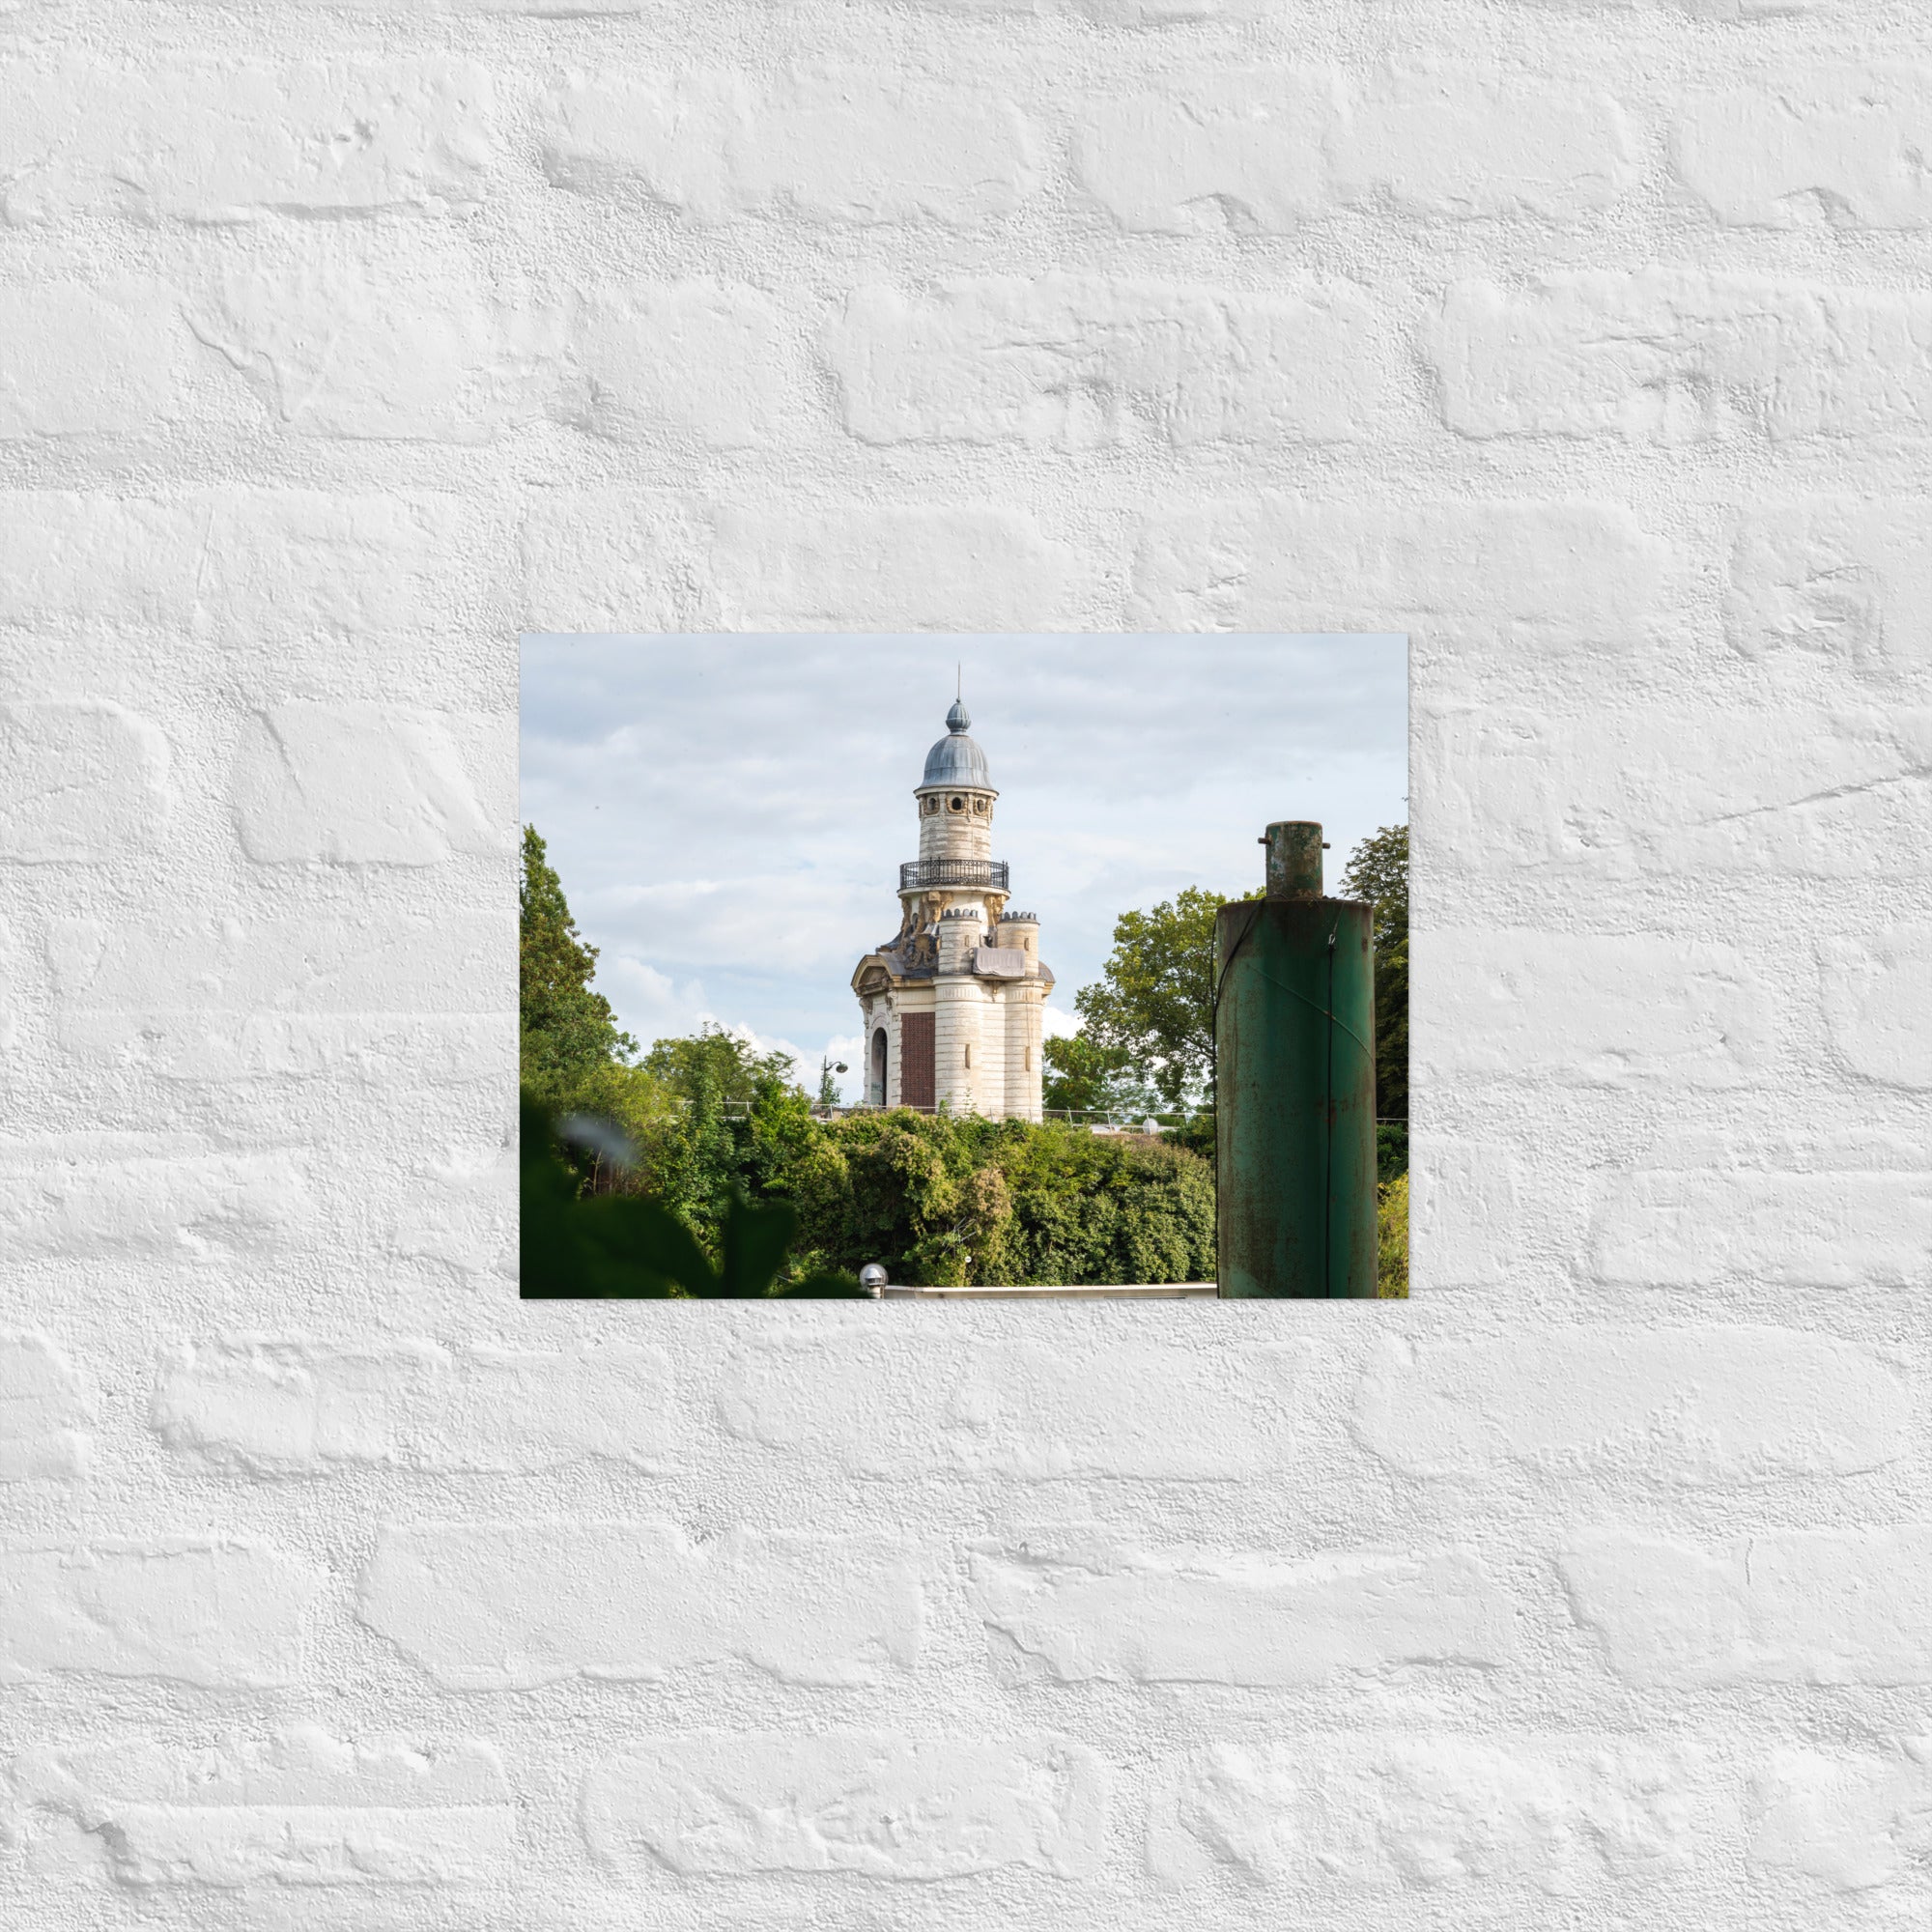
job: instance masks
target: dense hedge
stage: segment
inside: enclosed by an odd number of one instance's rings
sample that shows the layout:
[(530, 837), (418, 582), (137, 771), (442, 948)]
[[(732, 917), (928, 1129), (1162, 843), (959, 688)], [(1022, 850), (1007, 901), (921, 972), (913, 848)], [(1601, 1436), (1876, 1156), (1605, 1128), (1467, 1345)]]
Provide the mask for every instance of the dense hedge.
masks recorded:
[[(769, 1072), (757, 1074), (750, 1103), (724, 1116), (707, 1080), (683, 1103), (639, 1068), (620, 1069), (577, 1103), (612, 1121), (633, 1143), (635, 1163), (618, 1167), (582, 1147), (567, 1151), (584, 1191), (646, 1194), (671, 1209), (695, 1234), (715, 1264), (724, 1254), (723, 1231), (734, 1198), (796, 1206), (799, 1229), (780, 1280), (781, 1290), (826, 1270), (853, 1272), (870, 1261), (883, 1264), (893, 1280), (916, 1285), (1009, 1284), (1064, 1285), (1213, 1280), (1216, 1272), (1213, 1165), (1175, 1136), (1103, 1135), (1061, 1122), (996, 1122), (894, 1111), (817, 1120), (802, 1091)], [(1380, 1295), (1407, 1294), (1407, 1186), (1405, 1147), (1384, 1140), (1378, 1206)], [(1199, 1138), (1211, 1148), (1211, 1121)]]
[(1378, 1207), (1378, 1298), (1408, 1298), (1409, 1179), (1406, 1170), (1379, 1186)]
[(894, 1280), (919, 1285), (1174, 1282), (1214, 1278), (1214, 1192), (1211, 1167), (1196, 1154), (1147, 1136), (1095, 1134), (1064, 1124), (925, 1116), (903, 1110), (815, 1120), (800, 1091), (767, 1079), (744, 1117), (725, 1119), (700, 1101), (646, 1138), (635, 1173), (614, 1181), (662, 1199), (712, 1246), (736, 1182), (752, 1197), (794, 1202), (801, 1221), (788, 1273), (883, 1264)]

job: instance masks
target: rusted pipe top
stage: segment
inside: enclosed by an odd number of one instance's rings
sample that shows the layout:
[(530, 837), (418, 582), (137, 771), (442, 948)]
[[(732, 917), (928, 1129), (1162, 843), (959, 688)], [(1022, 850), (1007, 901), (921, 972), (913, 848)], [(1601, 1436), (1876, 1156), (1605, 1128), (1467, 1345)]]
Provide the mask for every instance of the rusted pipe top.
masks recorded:
[(1266, 847), (1265, 893), (1267, 899), (1295, 899), (1320, 898), (1323, 895), (1322, 829), (1320, 823), (1305, 821), (1278, 821), (1269, 824), (1262, 841)]

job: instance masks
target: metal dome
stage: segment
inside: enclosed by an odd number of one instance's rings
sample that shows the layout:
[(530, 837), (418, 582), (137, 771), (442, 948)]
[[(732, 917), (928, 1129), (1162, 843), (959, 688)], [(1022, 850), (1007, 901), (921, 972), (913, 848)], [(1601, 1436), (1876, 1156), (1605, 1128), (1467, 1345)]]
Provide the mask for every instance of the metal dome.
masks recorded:
[(963, 702), (955, 700), (947, 715), (949, 735), (932, 746), (925, 759), (922, 788), (956, 785), (983, 790), (992, 790), (985, 753), (967, 733), (971, 721)]

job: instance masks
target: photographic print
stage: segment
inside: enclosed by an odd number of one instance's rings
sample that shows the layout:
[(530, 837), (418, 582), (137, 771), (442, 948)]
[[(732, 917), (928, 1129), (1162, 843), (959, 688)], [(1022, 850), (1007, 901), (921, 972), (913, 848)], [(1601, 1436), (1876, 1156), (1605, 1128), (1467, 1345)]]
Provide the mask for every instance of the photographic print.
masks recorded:
[(1407, 640), (1401, 636), (813, 637), (526, 636), (522, 641), (521, 1049), (524, 1294), (579, 1297), (1092, 1295), (1098, 1298), (1399, 1297), (1407, 1293)]

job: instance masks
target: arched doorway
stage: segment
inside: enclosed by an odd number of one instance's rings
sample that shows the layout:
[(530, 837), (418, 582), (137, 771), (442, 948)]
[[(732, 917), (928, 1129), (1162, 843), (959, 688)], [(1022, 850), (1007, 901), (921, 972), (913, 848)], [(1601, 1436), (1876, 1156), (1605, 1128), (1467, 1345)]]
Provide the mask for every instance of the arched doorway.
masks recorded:
[(868, 1098), (872, 1105), (885, 1106), (888, 1089), (887, 1070), (888, 1044), (886, 1030), (882, 1027), (875, 1031), (871, 1040)]

